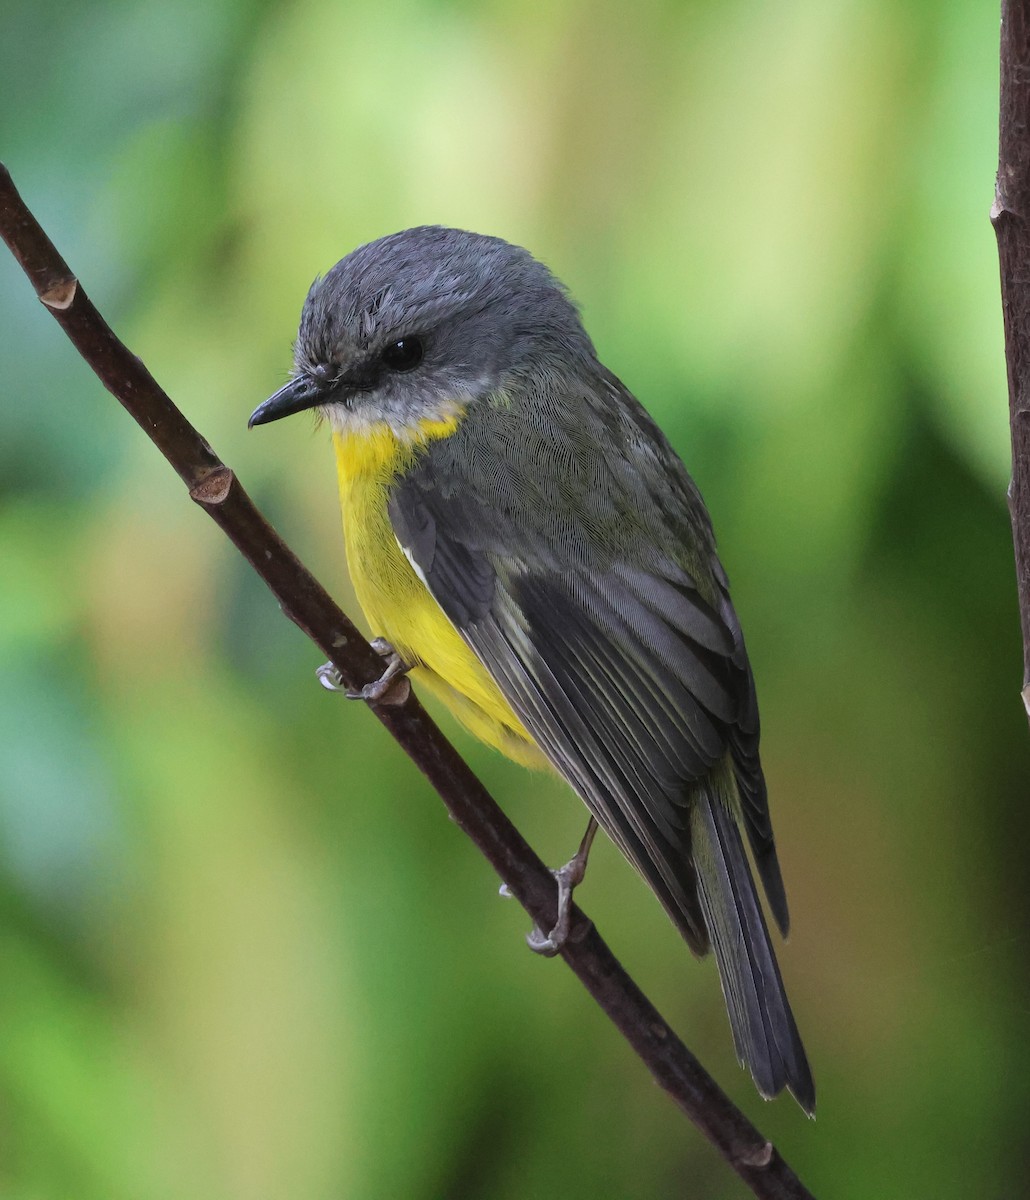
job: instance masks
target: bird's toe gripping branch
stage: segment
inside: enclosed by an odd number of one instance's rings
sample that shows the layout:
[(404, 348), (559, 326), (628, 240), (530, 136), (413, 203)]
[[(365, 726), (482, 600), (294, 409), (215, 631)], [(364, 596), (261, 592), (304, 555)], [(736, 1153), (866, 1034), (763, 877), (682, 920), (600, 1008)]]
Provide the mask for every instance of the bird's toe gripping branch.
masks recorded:
[(558, 914), (555, 926), (545, 935), (537, 926), (526, 936), (527, 943), (533, 951), (547, 957), (552, 957), (558, 954), (569, 939), (573, 894), (575, 888), (584, 879), (589, 853), (598, 827), (595, 819), (591, 816), (586, 832), (576, 853), (570, 861), (553, 872), (558, 886)]
[(370, 645), (387, 663), (382, 675), (376, 680), (356, 690), (345, 687), (338, 671), (330, 661), (316, 669), (316, 676), (320, 684), (327, 690), (343, 694), (349, 699), (396, 706), (404, 704), (410, 695), (410, 681), (405, 677), (410, 668), (387, 640), (377, 637)]

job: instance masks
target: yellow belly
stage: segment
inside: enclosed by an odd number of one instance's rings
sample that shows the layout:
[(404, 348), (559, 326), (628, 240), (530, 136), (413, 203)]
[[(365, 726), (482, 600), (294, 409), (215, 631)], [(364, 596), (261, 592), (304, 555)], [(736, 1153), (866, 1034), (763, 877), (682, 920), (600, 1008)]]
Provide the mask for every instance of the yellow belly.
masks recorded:
[(543, 756), (477, 657), (463, 640), (411, 566), (398, 545), (387, 513), (387, 488), (390, 481), (409, 467), (424, 444), (435, 438), (448, 436), (456, 427), (456, 421), (423, 422), (411, 443), (401, 442), (385, 423), (362, 433), (333, 433), (349, 571), (358, 601), (374, 635), (385, 637), (410, 667), (412, 681), (431, 690), (479, 738), (529, 767), (547, 765)]

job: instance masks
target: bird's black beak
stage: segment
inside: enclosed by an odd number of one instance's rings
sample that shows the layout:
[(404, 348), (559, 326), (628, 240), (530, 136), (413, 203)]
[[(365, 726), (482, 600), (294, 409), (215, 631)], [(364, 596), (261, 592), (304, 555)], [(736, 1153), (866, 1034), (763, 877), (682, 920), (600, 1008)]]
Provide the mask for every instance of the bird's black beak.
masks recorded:
[(265, 424), (317, 406), (326, 400), (326, 390), (325, 385), (301, 374), (293, 379), (255, 409), (248, 421), (248, 427)]

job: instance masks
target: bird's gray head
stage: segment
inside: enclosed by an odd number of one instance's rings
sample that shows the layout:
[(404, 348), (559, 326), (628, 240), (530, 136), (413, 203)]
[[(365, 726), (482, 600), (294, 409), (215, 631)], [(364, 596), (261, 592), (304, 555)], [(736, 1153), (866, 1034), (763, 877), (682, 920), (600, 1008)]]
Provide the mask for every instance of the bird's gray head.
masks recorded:
[(319, 409), (337, 429), (357, 431), (386, 421), (398, 435), (412, 435), (422, 421), (447, 420), (481, 398), (503, 391), (520, 376), (572, 368), (594, 359), (594, 349), (561, 283), (525, 250), (499, 239), (441, 227), (419, 227), (388, 236), (356, 249), (312, 285), (304, 305), (295, 350), (294, 379), (255, 411), (249, 424), (261, 424), (308, 408)]

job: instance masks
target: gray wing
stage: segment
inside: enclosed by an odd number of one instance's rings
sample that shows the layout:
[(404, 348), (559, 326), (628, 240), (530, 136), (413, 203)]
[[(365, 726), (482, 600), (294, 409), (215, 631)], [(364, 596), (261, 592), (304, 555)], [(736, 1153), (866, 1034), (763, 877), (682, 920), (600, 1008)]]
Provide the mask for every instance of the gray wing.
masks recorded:
[(775, 919), (786, 933), (788, 917), (758, 753), (759, 724), (753, 679), (704, 506), (690, 479), (656, 427), (627, 392), (591, 409), (617, 381), (603, 376), (598, 392), (580, 396), (579, 413), (550, 396), (530, 425), (501, 404), (477, 414), (475, 441), (466, 426), (429, 449), (392, 491), (388, 510), (398, 542), (422, 575), (435, 599), (487, 669), (535, 741), (650, 885), (697, 954), (714, 947), (738, 1056), (767, 1097), (788, 1086), (808, 1113), (814, 1111), (815, 1088), (778, 968), (736, 821), (743, 820)]
[[(448, 617), (476, 653), (537, 743), (652, 887), (696, 952), (703, 953), (709, 944), (690, 853), (692, 788), (729, 756), (751, 845), (777, 922), (786, 932), (787, 906), (775, 852), (758, 749), (759, 724), (753, 679), (702, 501), (680, 462), (642, 408), (620, 389), (617, 405), (601, 404), (585, 422), (582, 407), (553, 403), (532, 429), (501, 404), (479, 415), (474, 443), (463, 426), (448, 440), (435, 443), (391, 493), (389, 512), (396, 536)], [(622, 388), (613, 377), (604, 376), (604, 388)]]

